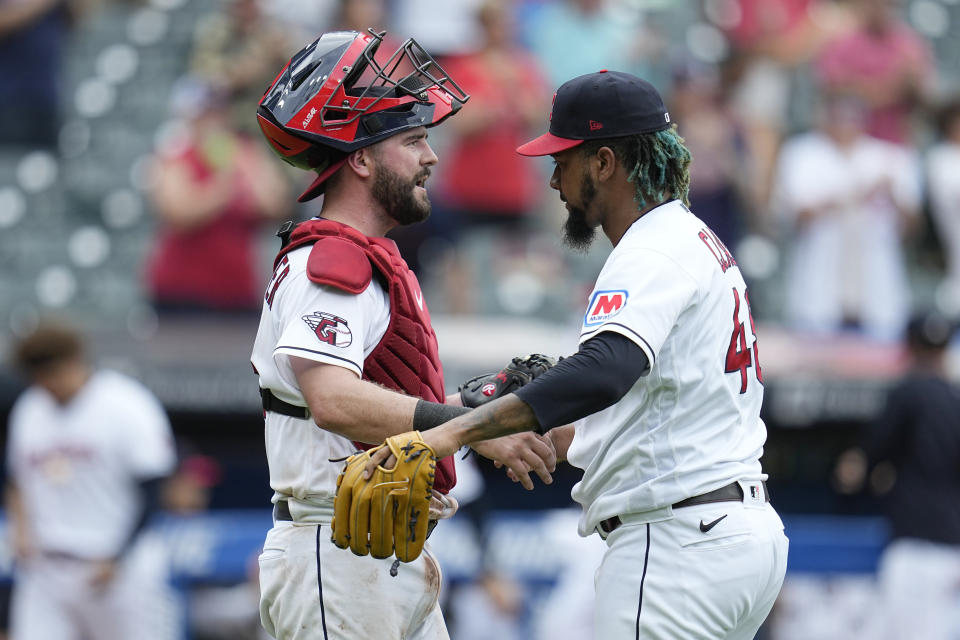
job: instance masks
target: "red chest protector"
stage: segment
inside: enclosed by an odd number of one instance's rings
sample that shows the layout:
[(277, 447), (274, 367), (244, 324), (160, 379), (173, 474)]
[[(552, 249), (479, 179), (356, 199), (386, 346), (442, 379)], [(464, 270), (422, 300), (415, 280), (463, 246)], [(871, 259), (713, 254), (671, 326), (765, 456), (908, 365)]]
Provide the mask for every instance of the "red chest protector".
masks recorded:
[[(386, 286), (390, 302), (390, 320), (383, 338), (364, 361), (363, 379), (379, 384), (389, 389), (437, 403), (445, 402), (443, 375), (436, 338), (418, 281), (401, 256), (394, 241), (384, 238), (371, 238), (346, 225), (329, 220), (315, 219), (298, 224), (289, 234), (289, 240), (282, 248), (275, 261), (274, 267), (286, 253), (307, 244), (314, 244), (307, 265), (307, 274), (311, 281), (355, 294), (363, 292), (370, 283), (375, 269)], [(457, 482), (453, 456), (438, 461), (435, 489), (446, 494)], [(370, 449), (371, 445), (355, 442), (361, 449)]]

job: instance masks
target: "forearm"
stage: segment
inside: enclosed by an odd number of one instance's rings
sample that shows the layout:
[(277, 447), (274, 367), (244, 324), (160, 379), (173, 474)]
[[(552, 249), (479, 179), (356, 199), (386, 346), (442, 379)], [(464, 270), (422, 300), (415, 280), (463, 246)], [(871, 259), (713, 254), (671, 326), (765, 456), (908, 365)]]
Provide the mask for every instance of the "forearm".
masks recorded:
[(138, 482), (141, 495), (141, 508), (136, 521), (113, 559), (118, 560), (126, 554), (146, 528), (150, 521), (160, 508), (160, 495), (161, 487), (166, 477), (156, 477)]
[(15, 551), (21, 551), (24, 544), (30, 540), (29, 530), (24, 506), (19, 489), (16, 485), (8, 481), (5, 487), (5, 506), (10, 527), (12, 541)]
[(319, 427), (337, 433), (354, 441), (377, 445), (390, 436), (413, 429), (413, 418), (418, 398), (403, 395), (358, 379), (357, 384), (348, 389), (342, 389), (323, 403), (325, 408), (319, 413), (314, 412), (315, 421)]
[(287, 184), (283, 175), (272, 158), (267, 157), (253, 151), (247, 150), (240, 160), (241, 179), (245, 183), (245, 187), (249, 189), (256, 205), (256, 209), (262, 217), (269, 219), (280, 219), (286, 217), (290, 212)]
[(186, 231), (204, 224), (217, 215), (227, 203), (232, 194), (232, 185), (222, 176), (216, 176), (208, 182), (201, 184), (192, 179), (183, 168), (166, 159), (155, 174), (155, 187), (152, 194), (154, 208), (160, 219), (168, 226), (179, 231)]
[(605, 331), (583, 343), (577, 353), (565, 359), (530, 383), (515, 392), (519, 399), (528, 405), (535, 415), (542, 432), (565, 425), (603, 410), (619, 401), (637, 382), (649, 367), (646, 355), (633, 341), (619, 334)]
[(463, 446), (516, 433), (538, 429), (539, 425), (532, 408), (513, 394), (509, 394), (473, 410), (424, 434), (424, 438), (433, 447), (439, 457), (451, 455)]

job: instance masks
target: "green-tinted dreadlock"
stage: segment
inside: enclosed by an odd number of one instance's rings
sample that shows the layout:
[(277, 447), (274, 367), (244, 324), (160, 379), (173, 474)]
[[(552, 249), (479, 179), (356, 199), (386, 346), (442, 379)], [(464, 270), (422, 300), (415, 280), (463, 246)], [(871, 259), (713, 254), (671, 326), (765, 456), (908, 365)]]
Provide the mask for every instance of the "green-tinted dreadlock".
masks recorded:
[(685, 205), (689, 206), (688, 196), (690, 180), (689, 168), (691, 155), (676, 129), (676, 124), (667, 129), (649, 134), (586, 141), (578, 147), (584, 155), (593, 155), (603, 146), (611, 148), (621, 164), (629, 171), (629, 180), (636, 185), (635, 200), (638, 204), (638, 209), (643, 209), (650, 203), (662, 202), (668, 197), (680, 199)]

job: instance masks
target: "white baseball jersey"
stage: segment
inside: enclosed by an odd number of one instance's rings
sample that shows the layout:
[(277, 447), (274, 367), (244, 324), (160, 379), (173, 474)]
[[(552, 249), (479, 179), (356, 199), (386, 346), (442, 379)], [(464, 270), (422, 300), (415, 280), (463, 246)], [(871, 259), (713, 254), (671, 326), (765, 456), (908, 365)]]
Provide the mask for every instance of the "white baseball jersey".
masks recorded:
[[(297, 384), (288, 356), (294, 356), (343, 367), (361, 377), (364, 361), (384, 336), (390, 320), (389, 296), (375, 277), (361, 294), (346, 293), (336, 288), (311, 282), (306, 273), (306, 263), (312, 249), (312, 245), (298, 248), (286, 254), (277, 267), (266, 294), (259, 327), (252, 354), (252, 362), (260, 378), (260, 387), (270, 389), (278, 398), (301, 407), (307, 404)], [(331, 505), (337, 477), (343, 463), (329, 461), (351, 455), (357, 449), (349, 439), (318, 427), (311, 421), (268, 412), (265, 427), (265, 440), (271, 486), (277, 497), (293, 498), (302, 503)]]
[(137, 481), (167, 475), (175, 466), (175, 451), (169, 422), (158, 400), (137, 381), (114, 371), (97, 371), (67, 405), (59, 405), (49, 393), (39, 387), (31, 387), (20, 396), (14, 405), (9, 422), (8, 469), (21, 494), (30, 531), (39, 550), (65, 553), (83, 558), (96, 559), (116, 556), (140, 514), (140, 495)]
[(584, 508), (579, 528), (581, 535), (590, 535), (600, 521), (614, 515), (651, 511), (736, 481), (764, 478), (759, 461), (767, 432), (759, 416), (763, 394), (762, 376), (746, 286), (733, 257), (711, 230), (676, 199), (650, 210), (629, 228), (607, 259), (591, 295), (582, 326), (581, 342), (607, 330), (623, 335), (642, 348), (651, 364), (647, 372), (618, 403), (579, 421), (567, 456), (570, 463), (584, 470), (583, 480), (574, 487), (572, 495)]

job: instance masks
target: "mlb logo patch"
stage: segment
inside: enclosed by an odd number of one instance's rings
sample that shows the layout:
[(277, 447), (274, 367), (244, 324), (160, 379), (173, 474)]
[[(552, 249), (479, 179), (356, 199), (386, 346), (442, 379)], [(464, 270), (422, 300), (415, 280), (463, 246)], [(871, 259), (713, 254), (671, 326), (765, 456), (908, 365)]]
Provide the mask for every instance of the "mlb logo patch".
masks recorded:
[(616, 315), (626, 306), (628, 297), (628, 292), (624, 290), (601, 290), (594, 293), (588, 306), (584, 321), (584, 326), (593, 326), (601, 324)]

